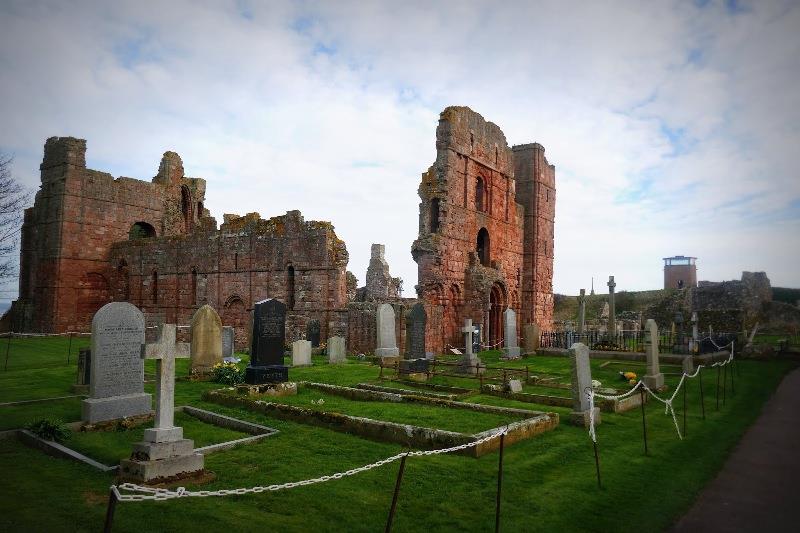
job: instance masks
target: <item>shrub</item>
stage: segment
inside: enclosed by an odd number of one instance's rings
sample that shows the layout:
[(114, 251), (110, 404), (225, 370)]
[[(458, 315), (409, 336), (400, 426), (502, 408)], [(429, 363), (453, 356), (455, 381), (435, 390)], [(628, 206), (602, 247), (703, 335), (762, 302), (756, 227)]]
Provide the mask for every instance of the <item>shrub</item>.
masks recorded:
[(235, 385), (244, 382), (244, 372), (239, 368), (237, 364), (229, 362), (224, 362), (215, 364), (212, 369), (214, 381), (220, 383), (228, 385)]
[(62, 420), (53, 418), (41, 418), (27, 424), (25, 428), (33, 433), (40, 438), (61, 443), (69, 439), (71, 435), (71, 431), (64, 425)]

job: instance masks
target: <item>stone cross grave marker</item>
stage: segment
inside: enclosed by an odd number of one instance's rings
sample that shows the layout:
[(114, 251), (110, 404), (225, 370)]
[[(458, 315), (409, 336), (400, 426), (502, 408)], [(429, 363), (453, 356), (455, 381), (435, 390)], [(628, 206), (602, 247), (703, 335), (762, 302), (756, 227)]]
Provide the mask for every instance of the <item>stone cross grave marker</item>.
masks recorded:
[(267, 299), (254, 304), (250, 358), (250, 362), (246, 369), (245, 382), (251, 385), (288, 381), (288, 368), (283, 363), (285, 347), (285, 333), (286, 305), (275, 299)]
[(92, 321), (90, 389), (90, 397), (81, 402), (82, 420), (90, 424), (127, 417), (147, 414), (151, 412), (151, 395), (144, 393), (143, 385), (144, 369), (140, 354), (145, 335), (145, 325), (143, 313), (129, 302), (113, 302), (103, 306), (94, 316)]
[(191, 322), (191, 367), (190, 372), (202, 374), (211, 372), (213, 365), (222, 362), (223, 355), (222, 336), (222, 324), (218, 314), (210, 305), (205, 304), (194, 313)]
[(298, 340), (292, 343), (292, 366), (309, 366), (312, 364), (311, 355), (311, 341), (307, 340)]
[(578, 297), (579, 305), (578, 330), (579, 335), (585, 333), (585, 324), (586, 298), (585, 289), (580, 289), (580, 296)]
[(615, 290), (616, 284), (613, 276), (609, 276), (608, 286), (609, 288), (609, 314), (608, 331), (609, 335), (612, 339), (612, 342), (616, 342), (615, 337), (616, 337), (615, 306)]
[(405, 357), (407, 359), (417, 359), (426, 357), (426, 341), (425, 337), (427, 316), (424, 307), (421, 303), (416, 303), (411, 309), (407, 316), (406, 322), (407, 334), (407, 338), (406, 343), (407, 347)]
[(645, 347), (647, 362), (647, 374), (642, 378), (645, 385), (654, 391), (662, 389), (664, 385), (664, 375), (660, 372), (659, 361), (659, 336), (658, 327), (654, 319), (648, 319), (645, 326)]
[(474, 351), (474, 340), (477, 330), (471, 319), (469, 318), (464, 320), (464, 327), (460, 330), (464, 334), (465, 352), (459, 360), (459, 372), (475, 373), (480, 365), (481, 361)]
[[(590, 365), (589, 348), (585, 345), (581, 343), (574, 343), (569, 350), (569, 355), (572, 371), (572, 377), (571, 388), (573, 403), (573, 410), (570, 415), (570, 419), (573, 424), (587, 426), (590, 424), (590, 405), (588, 394), (592, 386), (591, 369)], [(598, 407), (594, 408), (594, 419), (596, 424), (600, 424), (600, 412)]]
[(503, 313), (504, 321), (504, 328), (505, 358), (510, 359), (515, 359), (520, 357), (520, 349), (517, 342), (517, 333), (516, 314), (514, 310), (508, 307)]
[(223, 326), (222, 331), (222, 355), (223, 359), (228, 357), (232, 357), (234, 352), (235, 336), (235, 332), (234, 327), (230, 326)]
[(317, 320), (312, 320), (307, 323), (306, 330), (306, 340), (309, 340), (311, 342), (312, 348), (319, 346), (320, 342), (320, 322)]
[(335, 364), (336, 363), (341, 363), (346, 361), (346, 346), (345, 339), (340, 336), (334, 336), (328, 339), (327, 351), (329, 359), (329, 363)]
[(378, 306), (376, 316), (377, 345), (375, 355), (382, 357), (394, 357), (399, 355), (399, 350), (396, 343), (395, 324), (395, 313), (393, 307), (389, 304), (385, 303)]

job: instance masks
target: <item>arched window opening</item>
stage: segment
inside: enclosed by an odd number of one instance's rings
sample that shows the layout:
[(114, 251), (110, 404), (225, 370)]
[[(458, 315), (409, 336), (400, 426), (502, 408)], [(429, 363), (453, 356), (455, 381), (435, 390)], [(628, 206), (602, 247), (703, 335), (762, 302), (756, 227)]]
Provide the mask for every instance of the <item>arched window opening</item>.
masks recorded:
[(131, 227), (129, 231), (129, 240), (133, 240), (156, 237), (156, 233), (154, 227), (148, 223), (144, 222), (135, 222)]
[(476, 210), (481, 212), (485, 211), (485, 186), (482, 178), (478, 177), (476, 182), (475, 205)]
[(485, 227), (480, 229), (477, 238), (476, 249), (480, 263), (484, 266), (490, 266), (490, 241), (489, 234)]
[(439, 229), (440, 225), (440, 202), (439, 198), (432, 198), (430, 206), (430, 233), (437, 233)]
[(288, 309), (293, 309), (295, 304), (295, 271), (294, 267), (290, 265), (287, 269), (287, 305)]
[(151, 290), (152, 292), (151, 297), (153, 305), (158, 303), (158, 273), (154, 270), (151, 277)]
[(191, 298), (190, 296), (191, 305), (197, 305), (197, 276), (198, 276), (196, 268), (192, 268), (191, 273)]
[(190, 232), (192, 218), (192, 208), (191, 195), (187, 186), (181, 186), (181, 211), (183, 216), (185, 227), (186, 234)]

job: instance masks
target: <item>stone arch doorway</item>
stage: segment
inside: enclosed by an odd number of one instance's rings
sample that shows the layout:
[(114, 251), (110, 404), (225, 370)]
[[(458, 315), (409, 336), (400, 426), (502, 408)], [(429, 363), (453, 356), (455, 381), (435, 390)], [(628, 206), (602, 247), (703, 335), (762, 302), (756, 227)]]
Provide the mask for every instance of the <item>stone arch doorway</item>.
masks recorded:
[(490, 303), (487, 340), (489, 345), (494, 349), (501, 349), (500, 345), (496, 346), (503, 338), (503, 312), (507, 306), (505, 290), (500, 283), (495, 283), (490, 290)]

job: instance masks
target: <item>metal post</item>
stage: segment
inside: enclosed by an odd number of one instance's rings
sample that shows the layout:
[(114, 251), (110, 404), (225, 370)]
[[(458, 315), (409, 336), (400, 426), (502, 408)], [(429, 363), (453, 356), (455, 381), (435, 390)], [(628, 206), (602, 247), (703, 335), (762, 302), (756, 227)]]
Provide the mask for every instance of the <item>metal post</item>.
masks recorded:
[(721, 367), (717, 366), (717, 376), (716, 397), (716, 410), (719, 410), (719, 402), (720, 382), (720, 368)]
[(683, 397), (683, 435), (685, 438), (686, 434), (687, 412), (687, 396), (688, 380), (684, 378)]
[(641, 408), (643, 429), (643, 436), (645, 455), (649, 455), (647, 441), (646, 421), (645, 414), (645, 399), (644, 388), (641, 386), (640, 391)]
[(404, 471), (406, 460), (408, 453), (401, 458), (401, 462), (400, 464), (392, 501), (389, 514), (386, 525), (385, 532), (389, 533), (391, 530), (400, 488)]
[(70, 361), (71, 348), (73, 336), (73, 333), (70, 333), (69, 336), (69, 341), (67, 355), (67, 365), (69, 365)]
[(734, 377), (736, 366), (735, 361), (732, 360), (731, 365), (730, 378), (732, 393), (732, 395), (736, 395), (734, 381)]
[(598, 489), (602, 489), (601, 480), (599, 460), (598, 450), (596, 441), (593, 440), (594, 453), (596, 466), (597, 481), (598, 485)]
[(380, 363), (379, 379), (382, 379), (383, 377), (383, 373), (384, 365), (382, 360)]
[(6, 351), (5, 356), (5, 360), (4, 371), (7, 371), (8, 361), (10, 348), (11, 338), (13, 334), (10, 332), (8, 333)]
[(495, 532), (498, 533), (500, 529), (501, 494), (502, 485), (503, 467), (504, 438), (506, 434), (500, 434), (500, 441), (499, 455), (498, 474), (497, 491), (496, 502), (496, 509)]
[(529, 368), (527, 364), (525, 367), (525, 377), (526, 385), (529, 378)]
[(700, 368), (698, 372), (699, 383), (700, 389), (701, 407), (702, 415), (702, 419), (705, 420), (704, 395), (703, 389), (702, 374), (702, 368)]
[(117, 499), (116, 493), (113, 488), (110, 490), (109, 499), (105, 521), (103, 529), (104, 533), (109, 533), (112, 531), (112, 527)]
[(722, 387), (723, 395), (723, 406), (725, 406), (726, 400), (726, 395), (727, 373), (727, 368), (727, 364), (723, 366), (723, 389)]

